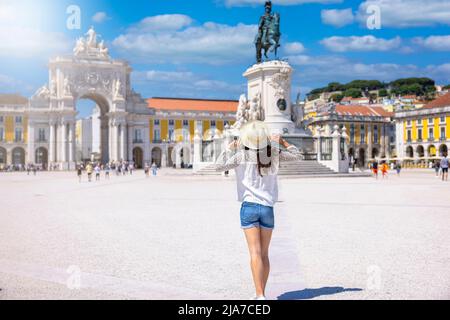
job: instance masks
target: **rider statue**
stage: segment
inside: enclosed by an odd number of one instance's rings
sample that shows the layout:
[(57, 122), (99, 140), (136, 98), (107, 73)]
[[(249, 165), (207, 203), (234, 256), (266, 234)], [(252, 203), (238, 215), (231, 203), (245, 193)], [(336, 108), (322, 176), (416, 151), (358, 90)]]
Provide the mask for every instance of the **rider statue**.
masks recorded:
[(266, 1), (265, 6), (265, 14), (261, 17), (259, 22), (258, 33), (255, 40), (256, 50), (257, 63), (262, 63), (262, 51), (264, 48), (264, 56), (268, 59), (267, 53), (270, 51), (275, 53), (275, 56), (277, 56), (277, 51), (280, 46), (279, 42), (281, 35), (279, 26), (280, 24), (280, 15), (277, 13), (272, 14), (272, 5), (271, 1)]

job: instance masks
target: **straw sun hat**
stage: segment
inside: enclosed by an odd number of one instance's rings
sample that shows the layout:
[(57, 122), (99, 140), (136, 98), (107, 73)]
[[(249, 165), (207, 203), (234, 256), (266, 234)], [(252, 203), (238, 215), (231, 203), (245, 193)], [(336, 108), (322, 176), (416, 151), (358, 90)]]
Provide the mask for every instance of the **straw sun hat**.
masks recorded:
[(246, 147), (250, 149), (255, 150), (266, 148), (270, 142), (270, 136), (268, 128), (263, 121), (253, 121), (248, 123), (241, 127), (240, 132), (240, 139), (242, 144)]

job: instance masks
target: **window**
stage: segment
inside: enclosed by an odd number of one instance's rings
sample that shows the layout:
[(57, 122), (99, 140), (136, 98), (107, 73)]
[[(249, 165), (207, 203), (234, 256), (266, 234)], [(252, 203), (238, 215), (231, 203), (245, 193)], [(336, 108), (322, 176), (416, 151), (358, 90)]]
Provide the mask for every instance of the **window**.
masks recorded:
[(352, 123), (350, 126), (350, 143), (354, 143), (355, 137), (355, 125)]
[(434, 130), (433, 128), (429, 128), (428, 130), (428, 134), (429, 140), (434, 140)]
[(155, 126), (159, 126), (160, 124), (160, 120), (158, 119), (156, 120), (154, 120), (154, 124)]
[(2, 116), (0, 116), (0, 123), (4, 123), (4, 117)]
[(157, 142), (161, 141), (160, 129), (159, 131), (159, 129), (155, 129), (154, 132), (154, 141)]
[(46, 141), (45, 130), (46, 129), (40, 128), (38, 132), (38, 141), (40, 142), (44, 142)]
[(134, 143), (142, 143), (142, 133), (141, 129), (135, 129), (134, 132)]
[(168, 131), (169, 137), (169, 141), (174, 141), (174, 131), (173, 129), (169, 129), (169, 133)]
[(187, 120), (183, 120), (183, 126), (187, 127), (188, 125), (189, 127), (189, 121)]
[(407, 120), (407, 125), (410, 126), (411, 124), (411, 120)]
[(418, 129), (418, 141), (422, 141), (422, 129)]
[(411, 130), (407, 130), (407, 141), (410, 142), (411, 142), (412, 138)]
[(0, 141), (3, 141), (4, 139), (4, 131), (3, 127), (0, 127)]
[(15, 142), (21, 142), (23, 139), (22, 133), (22, 129), (18, 128), (16, 128), (15, 131)]
[(18, 124), (22, 124), (22, 117), (20, 116), (16, 116), (15, 119), (15, 123)]
[(174, 120), (169, 120), (169, 126), (174, 126)]
[(446, 136), (445, 127), (441, 127), (440, 130), (440, 139), (442, 140), (446, 140)]
[(374, 125), (374, 128), (373, 141), (376, 145), (379, 141), (378, 126), (376, 125)]
[(211, 120), (211, 127), (216, 127), (216, 121), (215, 120)]
[(434, 119), (433, 118), (429, 118), (428, 120), (428, 124), (432, 125), (433, 123), (434, 125)]
[(422, 119), (418, 119), (417, 122), (418, 125), (422, 125)]
[(443, 117), (440, 117), (440, 123), (442, 123), (442, 124), (446, 122), (445, 120), (445, 116), (441, 116)]
[(361, 125), (360, 128), (361, 129), (360, 134), (360, 138), (361, 142), (359, 143), (364, 144), (365, 142), (365, 126), (363, 125)]

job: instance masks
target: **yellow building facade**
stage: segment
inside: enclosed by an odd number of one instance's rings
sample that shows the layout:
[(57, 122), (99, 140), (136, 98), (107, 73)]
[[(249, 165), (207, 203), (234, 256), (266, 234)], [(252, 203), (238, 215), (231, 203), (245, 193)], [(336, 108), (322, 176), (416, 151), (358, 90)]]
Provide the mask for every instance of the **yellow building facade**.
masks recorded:
[(357, 105), (335, 105), (334, 107), (324, 112), (319, 112), (315, 117), (310, 120), (309, 125), (310, 129), (314, 135), (331, 136), (333, 129), (337, 124), (341, 129), (345, 127), (348, 138), (348, 155), (351, 162), (356, 161), (357, 165), (364, 168), (370, 161), (383, 159), (388, 161), (396, 157), (395, 136), (395, 126), (393, 120), (393, 113), (388, 112), (380, 107)]
[(447, 94), (431, 102), (422, 108), (415, 110), (396, 112), (396, 121), (399, 149), (401, 156), (409, 165), (423, 167), (429, 167), (432, 162), (437, 159), (448, 153), (449, 140), (450, 134), (450, 94)]
[(28, 116), (26, 112), (28, 103), (28, 99), (17, 95), (0, 95), (0, 169), (5, 169), (7, 166), (12, 165), (19, 168), (25, 164), (27, 153), (28, 129)]

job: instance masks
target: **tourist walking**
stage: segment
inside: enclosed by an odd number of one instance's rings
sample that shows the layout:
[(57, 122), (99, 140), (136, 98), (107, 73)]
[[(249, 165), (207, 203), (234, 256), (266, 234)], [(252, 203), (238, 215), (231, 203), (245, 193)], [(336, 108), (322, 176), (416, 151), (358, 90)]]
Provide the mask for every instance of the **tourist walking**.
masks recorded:
[(375, 160), (372, 164), (372, 169), (373, 173), (377, 180), (378, 178), (378, 162), (376, 161)]
[[(223, 172), (228, 170), (235, 169), (237, 185), (238, 199), (242, 204), (240, 212), (241, 226), (244, 231), (250, 253), (251, 267), (256, 294), (253, 299), (260, 300), (265, 300), (265, 290), (270, 271), (269, 248), (274, 226), (274, 206), (278, 199), (278, 170), (280, 161), (292, 161), (301, 159), (301, 155), (297, 148), (291, 145), (279, 136), (270, 136), (264, 122), (255, 121), (247, 124), (241, 128), (240, 133), (241, 140), (235, 141), (228, 146), (227, 150), (222, 153), (217, 160), (217, 171)], [(280, 145), (284, 147), (286, 151), (281, 151)], [(234, 150), (238, 151), (233, 155)]]
[(448, 181), (448, 176), (449, 160), (446, 153), (444, 153), (443, 157), (440, 162), (440, 166), (442, 171), (442, 181)]
[(91, 182), (92, 181), (93, 165), (89, 162), (86, 167), (86, 171), (88, 176), (88, 182)]
[(151, 167), (152, 171), (152, 174), (153, 176), (157, 176), (157, 170), (158, 168), (155, 162), (154, 161)]
[(439, 160), (435, 160), (433, 167), (434, 167), (436, 175), (436, 177), (439, 177), (440, 168), (440, 164)]
[(100, 181), (100, 179), (101, 169), (99, 164), (98, 163), (95, 167), (95, 169), (96, 181)]
[(110, 179), (110, 172), (111, 168), (109, 164), (106, 164), (105, 169), (105, 179), (108, 180)]
[(81, 183), (82, 179), (82, 165), (80, 164), (81, 165), (77, 165), (77, 174), (79, 182)]
[(148, 163), (145, 163), (144, 170), (145, 175), (148, 179), (149, 175), (150, 167)]
[(400, 162), (398, 160), (395, 166), (396, 171), (398, 176), (400, 176), (401, 171), (402, 167)]
[(382, 176), (383, 180), (385, 178), (387, 178), (388, 171), (389, 167), (388, 169), (388, 164), (385, 162), (383, 162), (381, 166)]
[(130, 175), (133, 175), (134, 165), (135, 164), (131, 163), (129, 165), (129, 171)]

